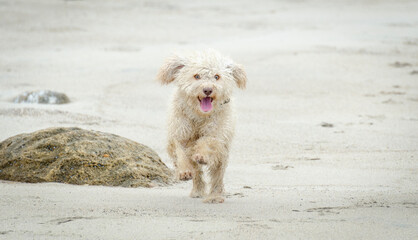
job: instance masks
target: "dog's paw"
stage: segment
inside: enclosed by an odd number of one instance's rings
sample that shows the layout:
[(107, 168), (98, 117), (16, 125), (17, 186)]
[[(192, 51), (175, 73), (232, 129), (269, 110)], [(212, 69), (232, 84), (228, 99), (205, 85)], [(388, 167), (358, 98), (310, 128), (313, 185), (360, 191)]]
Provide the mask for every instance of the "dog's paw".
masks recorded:
[(197, 153), (192, 156), (192, 160), (199, 164), (206, 165), (207, 163), (207, 162), (206, 158), (202, 155), (198, 153)]
[(180, 171), (178, 174), (178, 179), (182, 181), (187, 181), (192, 179), (192, 172), (187, 170), (188, 171)]
[(206, 197), (203, 201), (205, 203), (211, 203), (213, 204), (222, 203), (226, 200), (221, 196), (210, 196)]
[(201, 198), (205, 195), (203, 191), (193, 190), (192, 191), (190, 194), (190, 197), (193, 198)]

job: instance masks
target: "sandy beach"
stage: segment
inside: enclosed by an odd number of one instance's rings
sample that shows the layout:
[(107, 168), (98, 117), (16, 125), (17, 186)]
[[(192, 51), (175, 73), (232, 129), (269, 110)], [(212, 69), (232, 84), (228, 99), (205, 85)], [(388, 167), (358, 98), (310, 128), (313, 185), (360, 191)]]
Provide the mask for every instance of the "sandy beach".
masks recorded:
[[(370, 239), (418, 239), (418, 1), (237, 1), (152, 1), (0, 0), (0, 141), (21, 133), (27, 133), (50, 127), (76, 127), (117, 134), (153, 148), (169, 167), (174, 167), (166, 152), (166, 123), (170, 97), (174, 90), (174, 86), (160, 86), (154, 79), (166, 56), (176, 51), (214, 48), (243, 64), (248, 76), (248, 85), (245, 91), (236, 91), (231, 103), (235, 106), (236, 132), (225, 177), (226, 201), (222, 204), (206, 204), (188, 197), (192, 182), (182, 182), (165, 187), (143, 188), (128, 188), (47, 183), (35, 184), (0, 181), (0, 239)], [(51, 90), (67, 94), (71, 102), (63, 105), (13, 103), (13, 98), (24, 91)]]

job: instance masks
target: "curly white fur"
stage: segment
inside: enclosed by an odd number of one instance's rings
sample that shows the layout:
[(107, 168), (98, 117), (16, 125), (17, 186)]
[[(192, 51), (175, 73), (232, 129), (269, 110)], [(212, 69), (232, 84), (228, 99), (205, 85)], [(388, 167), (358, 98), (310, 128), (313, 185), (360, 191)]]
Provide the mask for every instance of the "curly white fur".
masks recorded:
[[(234, 131), (234, 122), (232, 118), (231, 103), (229, 103), (234, 87), (244, 89), (247, 81), (246, 75), (242, 67), (212, 49), (200, 52), (195, 52), (186, 56), (174, 55), (166, 60), (165, 64), (161, 68), (157, 78), (162, 84), (174, 83), (177, 87), (172, 103), (168, 123), (168, 152), (174, 163), (178, 179), (183, 180), (193, 179), (193, 187), (190, 197), (205, 197), (204, 202), (219, 203), (224, 201), (223, 195), (224, 191), (223, 179)], [(203, 178), (203, 170), (202, 165), (207, 165), (208, 172), (210, 177), (210, 191), (206, 194), (206, 184)]]

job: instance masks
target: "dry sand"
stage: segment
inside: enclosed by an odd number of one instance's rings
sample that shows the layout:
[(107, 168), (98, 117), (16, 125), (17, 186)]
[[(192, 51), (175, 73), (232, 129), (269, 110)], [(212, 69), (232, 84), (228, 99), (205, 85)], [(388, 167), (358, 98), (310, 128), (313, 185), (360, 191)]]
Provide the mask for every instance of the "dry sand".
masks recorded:
[[(175, 88), (159, 86), (153, 79), (164, 58), (174, 50), (216, 48), (246, 66), (249, 79), (248, 90), (237, 92), (231, 103), (235, 105), (237, 120), (236, 135), (225, 179), (228, 196), (224, 204), (209, 205), (188, 197), (192, 182), (148, 189), (66, 185), (57, 183), (31, 184), (0, 181), (0, 239), (418, 239), (418, 67), (418, 1), (205, 1), (68, 1), (46, 0), (34, 1), (2, 0), (0, 4), (0, 141), (17, 134), (55, 126), (72, 126), (114, 133), (145, 144), (155, 149), (167, 164), (172, 166), (165, 151), (165, 123), (169, 97)], [(11, 99), (22, 92), (45, 89), (66, 93), (73, 102), (65, 105), (12, 104)]]

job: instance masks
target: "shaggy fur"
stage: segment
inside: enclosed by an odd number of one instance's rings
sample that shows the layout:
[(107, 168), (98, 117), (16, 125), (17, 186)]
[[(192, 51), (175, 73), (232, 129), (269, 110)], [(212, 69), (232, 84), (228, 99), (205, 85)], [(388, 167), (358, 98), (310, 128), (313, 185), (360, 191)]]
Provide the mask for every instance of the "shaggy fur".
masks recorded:
[[(212, 50), (196, 52), (187, 56), (175, 55), (167, 59), (165, 63), (161, 68), (157, 78), (162, 84), (174, 83), (177, 87), (171, 107), (170, 116), (168, 120), (168, 153), (172, 159), (176, 168), (176, 176), (181, 180), (188, 180), (193, 179), (193, 187), (190, 196), (194, 198), (204, 197), (204, 202), (213, 203), (224, 203), (223, 195), (224, 191), (223, 179), (229, 153), (231, 141), (234, 133), (234, 123), (232, 117), (230, 98), (234, 88), (245, 88), (247, 79), (244, 71), (240, 65)], [(210, 180), (210, 192), (206, 195), (206, 184), (203, 178), (203, 169), (207, 169)]]

